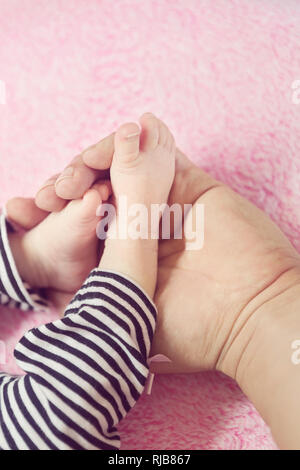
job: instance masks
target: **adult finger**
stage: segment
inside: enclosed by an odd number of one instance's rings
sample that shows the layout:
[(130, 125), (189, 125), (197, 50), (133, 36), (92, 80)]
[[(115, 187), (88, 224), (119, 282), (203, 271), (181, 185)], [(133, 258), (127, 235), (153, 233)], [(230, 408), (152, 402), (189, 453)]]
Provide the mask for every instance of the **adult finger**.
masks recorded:
[(55, 183), (55, 187), (56, 195), (61, 198), (67, 200), (77, 199), (83, 196), (86, 191), (91, 188), (95, 181), (102, 179), (107, 179), (109, 176), (109, 170), (107, 169), (98, 170), (91, 168), (84, 163), (83, 158), (83, 154), (82, 154), (75, 157), (68, 167), (59, 175)]
[(17, 229), (23, 229), (28, 230), (34, 227), (47, 217), (48, 213), (42, 210), (37, 207), (33, 198), (29, 198), (15, 197), (7, 202), (5, 207), (7, 216), (7, 218), (12, 224)]
[(107, 179), (109, 176), (109, 170), (112, 160), (114, 149), (114, 135), (113, 133), (96, 144), (90, 147), (81, 154), (75, 157), (62, 173), (57, 175), (55, 181), (48, 180), (39, 190), (36, 197), (36, 203), (40, 208), (51, 212), (61, 210), (65, 204), (64, 200), (70, 200), (80, 198), (98, 179)]
[(83, 161), (88, 167), (98, 170), (104, 170), (109, 169), (111, 165), (114, 152), (114, 137), (115, 133), (113, 133), (103, 139), (96, 144), (90, 147), (82, 153)]
[[(161, 242), (159, 245), (159, 258), (163, 258), (171, 253), (184, 250), (184, 240), (182, 237), (173, 239), (174, 232), (182, 233), (184, 218), (196, 202), (208, 191), (223, 184), (218, 181), (198, 167), (192, 162), (178, 149), (176, 149), (176, 159), (175, 176), (168, 200), (170, 223), (170, 231), (171, 239), (164, 240), (162, 236), (163, 223), (160, 224), (160, 236)], [(174, 213), (172, 208), (173, 204), (177, 206)], [(180, 211), (176, 211), (178, 206), (180, 206)]]
[(75, 199), (79, 198), (98, 180), (109, 179), (109, 171), (112, 161), (114, 150), (114, 133), (113, 133), (87, 149), (77, 156), (66, 168), (62, 174), (58, 178), (55, 185), (56, 194), (61, 198), (66, 199)]
[(190, 160), (178, 149), (176, 149), (176, 159), (175, 176), (172, 188), (171, 189), (168, 202), (169, 206), (175, 203), (182, 205), (187, 204), (192, 204), (196, 202), (198, 198), (211, 189), (223, 184), (214, 178), (197, 166)]
[(39, 190), (36, 195), (35, 200), (36, 206), (41, 209), (45, 211), (52, 212), (58, 212), (64, 208), (66, 204), (66, 200), (63, 199), (57, 196), (55, 189), (55, 183), (59, 175), (60, 174), (56, 174), (46, 181)]

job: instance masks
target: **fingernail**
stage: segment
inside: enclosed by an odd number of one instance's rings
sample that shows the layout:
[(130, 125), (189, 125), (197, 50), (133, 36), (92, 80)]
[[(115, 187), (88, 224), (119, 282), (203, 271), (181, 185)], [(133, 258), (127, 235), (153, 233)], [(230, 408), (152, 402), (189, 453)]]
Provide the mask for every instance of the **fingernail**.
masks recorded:
[(68, 178), (73, 176), (74, 172), (74, 168), (72, 167), (67, 167), (60, 175), (56, 181), (57, 184), (60, 180), (61, 180), (65, 178)]

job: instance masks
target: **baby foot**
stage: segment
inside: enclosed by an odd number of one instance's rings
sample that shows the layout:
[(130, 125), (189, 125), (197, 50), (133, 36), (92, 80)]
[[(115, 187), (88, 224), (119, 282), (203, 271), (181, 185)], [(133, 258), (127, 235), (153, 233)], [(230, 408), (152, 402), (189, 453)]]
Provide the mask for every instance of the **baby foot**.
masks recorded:
[(122, 125), (115, 134), (115, 151), (111, 168), (111, 181), (114, 195), (117, 201), (121, 195), (126, 195), (129, 204), (145, 204), (145, 205), (166, 203), (173, 182), (175, 171), (175, 152), (176, 148), (174, 139), (171, 133), (165, 124), (150, 113), (146, 113), (140, 118), (141, 130), (136, 123), (130, 123)]
[[(120, 127), (115, 135), (115, 149), (111, 169), (111, 182), (117, 210), (117, 214), (109, 228), (102, 258), (100, 264), (100, 269), (108, 269), (123, 273), (136, 282), (153, 298), (157, 276), (157, 258), (158, 242), (157, 237), (152, 236), (154, 228), (154, 235), (158, 234), (159, 217), (155, 220), (156, 227), (149, 223), (149, 216), (152, 212), (152, 203), (160, 206), (167, 203), (175, 172), (175, 143), (172, 135), (166, 126), (152, 114), (147, 113), (140, 118), (141, 130), (137, 124), (129, 123)], [(123, 230), (124, 225), (128, 225), (131, 207), (141, 209), (137, 205), (142, 206), (146, 218), (136, 225), (146, 224), (142, 229), (142, 234), (139, 229), (129, 234), (128, 228)], [(122, 214), (123, 206), (121, 198), (127, 197), (127, 214)]]
[[(61, 211), (52, 213), (42, 222), (24, 235), (14, 234), (10, 237), (10, 241), (21, 277), (34, 287), (54, 288), (64, 292), (72, 293), (80, 287), (89, 273), (99, 263), (99, 240), (96, 234), (96, 229), (99, 219), (96, 215), (97, 209), (102, 202), (107, 200), (111, 191), (109, 181), (105, 184), (95, 185), (80, 199), (72, 201)], [(25, 256), (27, 262), (18, 261), (18, 252), (20, 258)], [(27, 269), (26, 273), (22, 272), (22, 267)]]

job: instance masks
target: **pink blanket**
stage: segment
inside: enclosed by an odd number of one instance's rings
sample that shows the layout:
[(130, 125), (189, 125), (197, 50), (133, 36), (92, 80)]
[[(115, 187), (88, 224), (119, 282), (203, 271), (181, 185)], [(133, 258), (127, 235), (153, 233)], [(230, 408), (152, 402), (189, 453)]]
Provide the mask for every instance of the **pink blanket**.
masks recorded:
[[(15, 195), (31, 196), (48, 176), (57, 172), (79, 151), (113, 130), (125, 120), (136, 119), (143, 111), (153, 111), (170, 125), (180, 147), (196, 162), (268, 212), (299, 250), (300, 244), (300, 108), (295, 81), (300, 79), (300, 4), (299, 0), (45, 0), (0, 0), (0, 78), (6, 89), (6, 104), (0, 104), (0, 203)], [(231, 380), (216, 373), (200, 373), (188, 376), (156, 377), (151, 397), (144, 395), (120, 427), (124, 449), (276, 449), (268, 429), (252, 405)], [(0, 339), (7, 341), (9, 348), (9, 363), (6, 370), (15, 371), (12, 349), (25, 330), (54, 318), (55, 314), (28, 314), (15, 311), (2, 311), (0, 319)]]

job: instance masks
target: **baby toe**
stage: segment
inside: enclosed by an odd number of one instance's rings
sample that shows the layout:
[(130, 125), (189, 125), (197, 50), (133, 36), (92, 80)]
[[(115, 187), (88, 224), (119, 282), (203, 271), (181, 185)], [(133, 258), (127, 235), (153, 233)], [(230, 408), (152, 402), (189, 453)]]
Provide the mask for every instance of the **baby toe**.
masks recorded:
[(114, 157), (120, 164), (124, 165), (133, 163), (137, 158), (139, 154), (140, 148), (140, 129), (138, 125), (134, 123), (128, 123), (121, 126), (118, 130), (115, 135), (115, 153)]
[(157, 146), (159, 142), (159, 120), (151, 113), (144, 113), (140, 119), (140, 123), (142, 128), (141, 135), (141, 149), (146, 152), (149, 151), (153, 151)]

